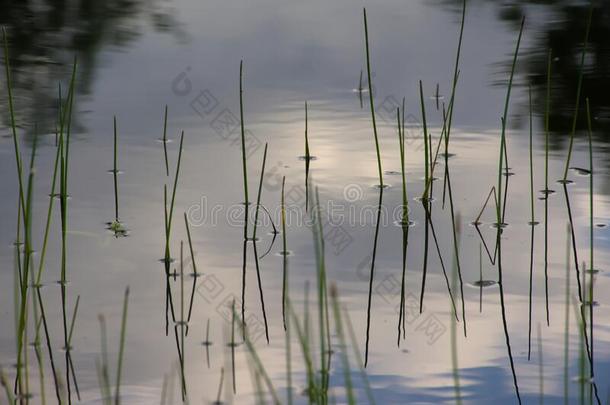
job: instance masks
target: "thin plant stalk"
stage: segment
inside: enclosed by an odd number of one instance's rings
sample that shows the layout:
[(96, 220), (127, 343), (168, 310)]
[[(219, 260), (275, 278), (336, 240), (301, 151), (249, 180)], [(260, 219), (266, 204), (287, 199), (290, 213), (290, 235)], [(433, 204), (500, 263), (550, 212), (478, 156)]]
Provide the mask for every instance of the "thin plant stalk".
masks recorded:
[(124, 352), (126, 336), (127, 318), (129, 298), (130, 290), (128, 286), (125, 291), (124, 296), (121, 323), (119, 350), (117, 366), (117, 371), (115, 389), (115, 405), (119, 405), (120, 401), (120, 388), (122, 373)]
[(502, 313), (502, 319), (505, 338), (513, 379), (516, 396), (520, 405), (521, 400), (511, 348), (506, 315), (506, 311), (504, 299), (504, 292), (501, 253), (501, 237), (503, 220), (503, 216), (501, 210), (501, 204), (503, 196), (501, 191), (502, 189), (503, 165), (505, 154), (504, 150), (506, 146), (505, 138), (506, 136), (506, 123), (508, 115), (508, 110), (514, 74), (520, 45), (524, 27), (525, 19), (523, 19), (521, 23), (519, 34), (513, 59), (509, 82), (507, 92), (502, 122), (498, 176), (498, 202), (496, 206), (497, 227), (496, 238), (496, 243), (498, 247), (497, 268), (498, 266), (498, 280)]
[(571, 253), (570, 236), (570, 225), (569, 222), (566, 226), (566, 279), (565, 288), (564, 331), (564, 360), (563, 364), (564, 368), (563, 373), (563, 388), (564, 404), (569, 405), (569, 390), (570, 380), (569, 361), (570, 325), (570, 279), (571, 281), (570, 272)]
[(247, 172), (247, 160), (245, 144), (245, 127), (244, 120), (243, 97), (243, 60), (240, 61), (239, 78), (239, 95), (240, 117), (241, 150), (242, 154), (242, 168), (244, 192), (244, 232), (243, 236), (244, 240), (243, 244), (242, 283), (241, 318), (243, 323), (242, 328), (245, 334), (245, 324), (246, 320), (245, 315), (245, 302), (246, 280), (247, 254), (248, 225), (249, 215), (248, 179)]
[(305, 105), (305, 130), (304, 134), (305, 138), (305, 154), (304, 158), (305, 162), (305, 204), (306, 212), (308, 211), (309, 199), (309, 194), (308, 196), (309, 188), (309, 173), (311, 158), (309, 145), (308, 134), (308, 104), (306, 100)]
[(286, 224), (285, 199), (285, 175), (282, 179), (281, 198), (281, 216), (282, 238), (282, 245), (283, 249), (282, 260), (282, 312), (283, 326), (285, 331), (287, 331), (286, 305), (288, 285), (288, 254), (287, 247)]
[(567, 179), (571, 158), (573, 146), (574, 138), (576, 130), (580, 105), (584, 69), (591, 26), (595, 1), (591, 0), (589, 10), (586, 29), (580, 61), (578, 80), (573, 120), (572, 121), (572, 128), (570, 134), (570, 140), (568, 148), (568, 152), (564, 169), (564, 173), (562, 181), (565, 182)]
[(552, 59), (552, 49), (549, 48), (547, 66), (547, 87), (546, 91), (545, 124), (545, 177), (544, 200), (544, 205), (545, 217), (544, 221), (545, 225), (544, 232), (544, 267), (545, 289), (545, 302), (547, 326), (550, 326), (550, 316), (548, 296), (548, 231), (549, 219), (548, 200), (550, 192), (548, 185), (548, 181), (549, 173), (548, 169), (549, 151), (550, 118), (551, 87)]
[(118, 227), (119, 219), (118, 184), (118, 178), (117, 180), (118, 175), (117, 158), (117, 127), (116, 116), (113, 117), (114, 141), (114, 148), (113, 171), (114, 186), (115, 208), (115, 222)]
[(265, 144), (261, 173), (258, 190), (253, 228), (253, 232), (252, 241), (254, 250), (255, 264), (262, 309), (265, 327), (265, 331), (267, 343), (269, 343), (269, 336), (267, 318), (264, 299), (262, 283), (260, 272), (260, 268), (257, 247), (257, 239), (256, 239), (259, 215), (261, 204), (261, 199), (267, 154), (268, 144)]
[(532, 101), (532, 96), (531, 85), (529, 88), (529, 157), (530, 179), (530, 193), (531, 217), (530, 224), (531, 228), (530, 251), (529, 285), (528, 322), (528, 362), (531, 357), (531, 344), (532, 322), (532, 304), (533, 282), (534, 252), (534, 232), (535, 222), (534, 199), (534, 187), (533, 164), (533, 124)]
[(167, 123), (168, 111), (168, 107), (166, 104), (164, 111), (163, 131), (162, 140), (164, 151), (164, 159), (166, 171), (166, 176), (169, 176), (169, 165), (167, 149)]
[[(458, 359), (458, 348), (457, 339), (456, 322), (451, 321), (450, 333), (451, 335), (451, 354), (454, 394), (456, 399), (456, 403), (460, 405), (462, 404), (462, 397), (460, 383)], [(457, 287), (458, 269), (457, 263), (458, 259), (454, 257), (452, 276), (452, 287), (455, 291)], [(459, 247), (461, 228), (460, 217), (458, 213), (456, 220), (457, 240), (456, 238)], [(451, 309), (455, 312), (455, 307)]]
[(376, 122), (375, 115), (375, 110), (373, 97), (372, 84), (371, 72), (370, 55), (369, 45), (368, 30), (366, 8), (364, 8), (363, 11), (365, 37), (366, 59), (367, 71), (367, 75), (369, 91), (369, 101), (371, 112), (372, 123), (376, 150), (378, 171), (380, 186), (379, 184), (380, 188), (384, 188), (380, 150), (379, 146)]
[(338, 298), (337, 288), (335, 284), (331, 285), (330, 293), (332, 300), (334, 317), (335, 319), (335, 326), (336, 332), (339, 337), (342, 348), (342, 367), (344, 371), (344, 381), (347, 398), (347, 403), (351, 405), (356, 405), (356, 399), (354, 395), (352, 382), (351, 379), (351, 370), (349, 362), (349, 357), (347, 351), (347, 341), (344, 334)]

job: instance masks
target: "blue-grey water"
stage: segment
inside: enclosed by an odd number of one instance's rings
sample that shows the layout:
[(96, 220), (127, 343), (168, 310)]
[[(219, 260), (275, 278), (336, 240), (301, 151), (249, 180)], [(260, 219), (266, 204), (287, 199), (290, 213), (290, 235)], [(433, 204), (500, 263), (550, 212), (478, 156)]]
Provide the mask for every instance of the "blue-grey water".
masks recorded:
[[(118, 353), (123, 290), (131, 286), (122, 385), (124, 404), (160, 402), (165, 381), (174, 396), (165, 403), (180, 403), (178, 354), (173, 333), (165, 334), (166, 279), (162, 262), (165, 245), (163, 187), (172, 188), (180, 135), (184, 130), (184, 148), (171, 237), (172, 269), (179, 270), (180, 244), (184, 240), (185, 273), (193, 272), (183, 216), (189, 219), (197, 269), (192, 317), (185, 343), (185, 371), (189, 403), (215, 402), (222, 367), (226, 373), (220, 398), (227, 403), (254, 403), (257, 389), (253, 364), (243, 343), (236, 348), (236, 395), (232, 392), (230, 303), (241, 309), (242, 277), (243, 187), (239, 130), (239, 63), (244, 62), (244, 120), (246, 129), (250, 201), (255, 200), (265, 142), (268, 150), (261, 202), (279, 228), (281, 182), (285, 176), (290, 297), (302, 321), (307, 284), (312, 322), (317, 325), (316, 252), (305, 206), (304, 103), (308, 102), (308, 130), (311, 155), (310, 178), (319, 191), (329, 284), (334, 282), (355, 329), (359, 351), (364, 354), (369, 282), (379, 192), (375, 149), (367, 91), (358, 93), (359, 84), (367, 88), (362, 7), (367, 7), (374, 95), (384, 176), (383, 208), (373, 282), (368, 377), (376, 403), (456, 403), (456, 374), (462, 404), (517, 403), (503, 327), (498, 285), (480, 290), (475, 284), (479, 279), (498, 280), (498, 267), (490, 263), (483, 241), (494, 255), (496, 212), (491, 202), (481, 216), (480, 235), (472, 225), (497, 178), (501, 123), (511, 62), (522, 16), (525, 24), (507, 122), (508, 182), (502, 257), (506, 318), (519, 391), (524, 403), (580, 403), (579, 359), (583, 358), (575, 265), (568, 232), (567, 200), (561, 183), (569, 143), (588, 4), (580, 1), (468, 1), (452, 125), (449, 160), (454, 211), (461, 224), (459, 255), (462, 274), (468, 336), (464, 338), (459, 288), (454, 290), (460, 322), (456, 324), (436, 249), (430, 237), (426, 291), (422, 314), (419, 305), (424, 257), (425, 211), (416, 199), (424, 189), (424, 145), (418, 81), (423, 83), (427, 122), (435, 148), (442, 129), (442, 106), (449, 104), (461, 15), (461, 1), (283, 2), (273, 0), (228, 2), (180, 0), (88, 2), (84, 1), (0, 2), (0, 23), (7, 28), (17, 125), (24, 158), (27, 162), (36, 131), (39, 135), (33, 206), (34, 263), (39, 263), (54, 157), (59, 82), (66, 94), (74, 56), (78, 64), (69, 168), (67, 307), (70, 315), (77, 296), (81, 296), (71, 352), (83, 403), (102, 403), (95, 363), (101, 354), (98, 314), (106, 316), (112, 377)], [(581, 106), (590, 98), (593, 133), (593, 170), (594, 275), (594, 380), (602, 403), (608, 403), (610, 371), (609, 263), (610, 179), (608, 152), (610, 69), (610, 5), (596, 2), (582, 84)], [(274, 240), (267, 214), (261, 213), (258, 248), (260, 268), (271, 342), (266, 343), (252, 244), (248, 245), (245, 308), (252, 341), (282, 401), (286, 394), (285, 336), (282, 324), (282, 234)], [(5, 79), (1, 81), (0, 175), (0, 365), (12, 383), (15, 375), (15, 251), (18, 187)], [(59, 203), (55, 203), (42, 289), (53, 352), (61, 375), (65, 374), (60, 280), (61, 240)], [(407, 261), (405, 339), (396, 345), (401, 282), (402, 231), (395, 223), (403, 199), (395, 111), (405, 97), (406, 170), (411, 220)], [(580, 269), (590, 268), (589, 174), (570, 169), (568, 192)], [(439, 157), (433, 189), (432, 217), (444, 264), (451, 279), (454, 247), (449, 200), (443, 204), (444, 157)], [(548, 277), (550, 324), (546, 323), (544, 259), (544, 183), (546, 74), (548, 49), (553, 48), (549, 148), (549, 187), (557, 191), (548, 198)], [(531, 360), (527, 360), (530, 257), (529, 87), (533, 98), (533, 150), (535, 230), (534, 237)], [(119, 212), (130, 236), (116, 239), (104, 224), (114, 219), (112, 116), (118, 118)], [(332, 329), (335, 354), (330, 373), (331, 392), (339, 404), (347, 402), (339, 339)], [(581, 108), (570, 167), (589, 169), (587, 124)], [(297, 403), (305, 402), (306, 368), (293, 331), (293, 387)], [(35, 352), (29, 347), (31, 403), (41, 403)], [(353, 384), (360, 404), (369, 402), (350, 346)], [(46, 401), (56, 401), (46, 344), (43, 348)], [(168, 106), (167, 144), (170, 176), (166, 176), (162, 138), (164, 105)], [(176, 311), (180, 313), (180, 278), (170, 278)], [(202, 342), (210, 319), (210, 367)], [(185, 304), (187, 312), (193, 279), (185, 276)], [(31, 320), (27, 340), (33, 342), (36, 326)], [(319, 346), (318, 334), (312, 332), (311, 345)]]

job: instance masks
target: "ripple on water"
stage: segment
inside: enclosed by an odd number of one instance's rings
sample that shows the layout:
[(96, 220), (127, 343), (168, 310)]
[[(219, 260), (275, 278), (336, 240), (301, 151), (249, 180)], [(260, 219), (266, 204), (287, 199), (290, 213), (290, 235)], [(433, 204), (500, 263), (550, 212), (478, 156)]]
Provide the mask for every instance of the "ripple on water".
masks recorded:
[(283, 250), (278, 252), (277, 251), (276, 255), (281, 257), (286, 256), (292, 256), (294, 253), (291, 251), (290, 250), (286, 251)]
[(494, 280), (477, 280), (473, 282), (472, 281), (471, 286), (478, 288), (486, 288), (491, 287), (496, 285), (498, 283)]

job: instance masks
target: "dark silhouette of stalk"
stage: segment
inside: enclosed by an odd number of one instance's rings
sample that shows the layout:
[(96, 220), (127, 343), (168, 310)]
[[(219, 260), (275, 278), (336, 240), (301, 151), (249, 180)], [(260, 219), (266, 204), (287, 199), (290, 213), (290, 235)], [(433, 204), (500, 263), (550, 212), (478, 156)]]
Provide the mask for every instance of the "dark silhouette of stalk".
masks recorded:
[(260, 273), (260, 268), (257, 247), (257, 231), (259, 215), (259, 209), (261, 206), (261, 200), (262, 188), (264, 177), (268, 146), (267, 143), (265, 145), (262, 166), (257, 196), (255, 215), (252, 240), (254, 252), (255, 263), (258, 285), (265, 327), (265, 331), (267, 343), (269, 343), (269, 336), (266, 312), (265, 307), (264, 297), (262, 283)]
[(231, 352), (232, 377), (232, 381), (233, 391), (234, 395), (236, 392), (236, 382), (235, 359), (235, 348), (236, 344), (235, 339), (235, 320), (236, 316), (235, 307), (235, 301), (233, 298), (232, 307), (231, 333), (231, 340), (230, 344)]
[[(428, 254), (429, 232), (429, 220), (428, 222), (429, 208), (428, 187), (426, 187), (420, 201), (424, 207), (426, 214), (426, 218), (424, 242), (424, 256), (423, 263), (422, 280), (420, 298), (420, 305), (419, 309), (421, 314), (423, 311), (423, 303), (427, 276)], [(425, 169), (425, 176), (424, 180), (426, 185), (428, 184), (429, 178), (429, 140), (428, 136), (424, 101), (423, 96), (423, 88), (421, 79), (419, 83), (420, 95), (420, 100), (423, 124), (424, 147)]]
[(548, 171), (549, 139), (550, 127), (549, 120), (550, 115), (551, 77), (552, 55), (552, 50), (549, 49), (547, 66), (547, 87), (546, 96), (545, 119), (545, 178), (544, 201), (545, 218), (544, 241), (544, 266), (545, 288), (545, 302), (547, 325), (548, 327), (550, 324), (550, 317), (548, 293), (548, 225), (549, 221), (548, 214), (548, 199), (550, 191), (548, 188)]
[(189, 308), (187, 317), (186, 334), (188, 337), (189, 328), (192, 312), (194, 302), (194, 298), (196, 286), (196, 281), (200, 275), (197, 271), (194, 252), (190, 230), (190, 229), (186, 212), (185, 211), (184, 216), (185, 226), (186, 228), (190, 254), (193, 271), (192, 275), (191, 275), (193, 279), (189, 303)]
[(305, 200), (306, 212), (308, 211), (309, 197), (309, 173), (311, 157), (310, 153), (308, 137), (308, 105), (305, 101), (305, 153), (304, 157), (305, 163)]
[[(498, 249), (497, 254), (498, 278), (501, 306), (503, 327), (504, 331), (506, 344), (510, 363), (517, 400), (521, 405), (521, 400), (510, 342), (506, 316), (501, 255), (502, 251), (501, 246), (501, 236), (503, 228), (504, 214), (502, 208), (502, 201), (503, 195), (499, 191), (498, 200), (496, 207), (497, 228), (496, 237), (496, 241)], [(503, 164), (506, 157), (505, 149), (506, 145), (505, 139), (506, 133), (506, 123), (508, 115), (508, 110), (515, 68), (522, 36), (525, 20), (526, 19), (522, 19), (519, 34), (513, 59), (503, 115), (501, 122), (502, 126), (499, 158), (498, 185), (497, 190), (502, 190)]]
[(286, 230), (285, 207), (285, 175), (282, 179), (281, 198), (281, 224), (282, 230), (283, 254), (282, 281), (282, 312), (283, 326), (285, 331), (287, 330), (286, 321), (286, 315), (285, 311), (286, 307), (288, 275), (287, 272), (287, 251)]
[(371, 305), (372, 299), (372, 292), (374, 277), (375, 261), (377, 248), (377, 244), (379, 232), (379, 226), (381, 215), (381, 210), (384, 186), (383, 179), (383, 175), (378, 137), (376, 124), (374, 103), (372, 87), (371, 70), (367, 18), (366, 10), (364, 7), (363, 13), (365, 40), (367, 75), (369, 91), (369, 99), (375, 144), (379, 179), (379, 198), (377, 218), (374, 241), (370, 274), (367, 313), (366, 341), (365, 352), (365, 368), (368, 363), (370, 328)]
[(529, 287), (528, 318), (528, 362), (531, 358), (531, 345), (532, 323), (532, 304), (533, 282), (534, 252), (535, 219), (534, 202), (534, 192), (533, 169), (533, 133), (532, 98), (531, 85), (529, 88), (529, 155), (530, 177), (530, 199), (531, 217), (530, 224), (531, 228), (530, 249)]
[(166, 104), (164, 111), (163, 133), (162, 140), (164, 151), (164, 157), (166, 172), (166, 176), (169, 176), (169, 165), (168, 161), (167, 144), (168, 140), (167, 139), (167, 123), (168, 111), (168, 107)]
[(367, 324), (366, 333), (365, 354), (364, 367), (366, 368), (368, 361), (369, 346), (370, 328), (371, 312), (372, 294), (374, 275), (374, 267), (377, 251), (377, 245), (380, 225), (381, 215), (381, 210), (383, 195), (383, 188), (380, 188), (379, 198), (377, 208), (377, 217), (373, 247), (371, 266), (369, 284), (369, 289), (367, 311)]
[(406, 332), (404, 317), (405, 315), (405, 283), (406, 275), (407, 253), (409, 226), (408, 201), (406, 185), (405, 166), (404, 131), (404, 97), (403, 99), (403, 107), (402, 122), (401, 119), (401, 115), (400, 108), (397, 108), (397, 120), (399, 143), (401, 167), (402, 187), (402, 214), (400, 222), (402, 233), (402, 265), (401, 288), (401, 294), (399, 311), (397, 345), (400, 346), (401, 326), (402, 325), (403, 340), (405, 338)]
[(210, 324), (210, 320), (208, 317), (206, 324), (205, 340), (202, 343), (203, 346), (205, 346), (207, 367), (210, 368), (210, 361), (209, 348), (212, 344), (212, 343), (209, 339)]
[(242, 318), (243, 328), (245, 340), (245, 328), (246, 324), (245, 311), (246, 272), (247, 260), (247, 249), (249, 209), (248, 186), (247, 167), (245, 143), (245, 130), (243, 104), (243, 60), (240, 61), (239, 78), (239, 94), (240, 116), (240, 125), (243, 175), (244, 195), (244, 232), (243, 236), (244, 240), (243, 247), (242, 282)]

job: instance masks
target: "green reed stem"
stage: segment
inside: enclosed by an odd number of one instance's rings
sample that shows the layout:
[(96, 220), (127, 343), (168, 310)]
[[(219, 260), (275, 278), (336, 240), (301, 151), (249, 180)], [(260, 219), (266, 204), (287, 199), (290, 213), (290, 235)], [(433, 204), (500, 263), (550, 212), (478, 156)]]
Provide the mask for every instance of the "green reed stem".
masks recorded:
[(25, 212), (25, 206), (24, 187), (22, 177), (22, 169), (21, 154), (17, 134), (12, 89), (12, 84), (10, 64), (7, 35), (5, 27), (2, 27), (4, 48), (5, 70), (7, 87), (9, 112), (10, 118), (10, 124), (14, 146), (15, 160), (16, 160), (19, 191), (19, 196), (22, 212)]
[(363, 12), (365, 35), (366, 60), (367, 70), (367, 74), (369, 93), (369, 100), (371, 112), (373, 130), (374, 134), (376, 151), (377, 157), (378, 175), (379, 175), (380, 186), (382, 189), (384, 185), (383, 180), (381, 158), (377, 130), (375, 115), (374, 99), (373, 95), (372, 86), (371, 70), (369, 45), (368, 30), (366, 9), (364, 7)]
[(332, 300), (335, 323), (335, 329), (340, 341), (342, 348), (342, 353), (341, 357), (342, 361), (342, 366), (344, 373), (344, 381), (347, 398), (347, 403), (351, 405), (356, 405), (356, 399), (354, 395), (352, 382), (351, 379), (351, 370), (349, 362), (349, 356), (347, 352), (347, 343), (343, 329), (339, 304), (338, 299), (337, 287), (333, 284), (330, 289), (330, 293)]
[(167, 148), (167, 125), (168, 111), (168, 107), (166, 104), (164, 111), (163, 133), (162, 140), (164, 151), (164, 157), (166, 172), (166, 176), (169, 176), (169, 166)]
[(497, 189), (498, 195), (498, 202), (496, 208), (497, 226), (496, 239), (497, 251), (498, 255), (497, 259), (498, 263), (498, 281), (500, 292), (500, 296), (503, 326), (506, 344), (513, 378), (513, 382), (518, 402), (521, 404), (521, 400), (511, 348), (507, 322), (504, 296), (501, 251), (501, 237), (503, 221), (502, 208), (502, 190), (503, 162), (505, 158), (506, 136), (506, 124), (508, 116), (508, 110), (515, 69), (524, 27), (525, 19), (522, 20), (513, 59), (502, 121), (501, 139), (499, 159), (498, 178), (498, 185)]
[(243, 177), (245, 205), (244, 239), (247, 239), (248, 219), (248, 207), (249, 203), (248, 194), (248, 185), (247, 166), (245, 142), (245, 127), (244, 120), (243, 97), (243, 61), (244, 60), (240, 61), (239, 80), (239, 93), (240, 115), (241, 144), (242, 154), (242, 161)]
[[(53, 206), (54, 206), (56, 182), (60, 158), (60, 148), (56, 147), (57, 150), (55, 158), (49, 198), (49, 202), (47, 212), (47, 216), (39, 263), (35, 284), (37, 286), (41, 286), (41, 279), (43, 271), (50, 228), (52, 217)], [(58, 134), (59, 142), (63, 142), (61, 135)]]
[(118, 191), (118, 172), (117, 159), (118, 152), (117, 127), (116, 116), (113, 117), (114, 147), (113, 172), (114, 185), (115, 203), (115, 220), (118, 225), (119, 222), (119, 214)]
[(118, 360), (117, 369), (115, 392), (115, 405), (119, 405), (120, 401), (120, 388), (122, 372), (123, 360), (126, 334), (127, 318), (130, 289), (128, 286), (125, 291), (123, 304), (120, 337)]
[(564, 170), (563, 181), (567, 180), (568, 172), (572, 153), (574, 138), (576, 130), (581, 96), (583, 78), (584, 68), (591, 26), (594, 7), (594, 0), (591, 0), (589, 10), (587, 23), (583, 47), (581, 55), (577, 88), (575, 106), (569, 145), (568, 149), (568, 153)]

